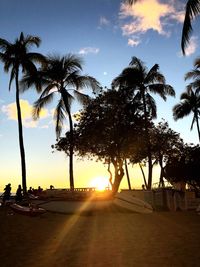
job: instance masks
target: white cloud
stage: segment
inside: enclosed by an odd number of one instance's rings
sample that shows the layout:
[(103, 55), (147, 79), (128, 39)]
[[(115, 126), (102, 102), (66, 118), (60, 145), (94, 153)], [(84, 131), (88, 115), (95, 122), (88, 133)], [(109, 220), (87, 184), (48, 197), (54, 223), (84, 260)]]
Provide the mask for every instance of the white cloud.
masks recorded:
[(138, 39), (130, 38), (128, 40), (128, 46), (135, 47), (133, 46), (138, 46), (140, 42), (141, 41), (137, 38)]
[[(21, 111), (22, 119), (23, 126), (27, 128), (33, 128), (37, 127), (38, 123), (38, 121), (34, 121), (32, 118), (32, 114), (33, 106), (26, 100), (21, 99), (20, 102)], [(3, 113), (5, 113), (6, 114), (8, 119), (11, 120), (17, 121), (17, 113), (16, 104), (15, 102), (7, 105), (3, 105), (1, 109)], [(40, 118), (43, 119), (48, 117), (49, 115), (49, 113), (47, 109), (42, 109), (40, 114)]]
[[(189, 56), (195, 53), (198, 46), (198, 38), (196, 36), (192, 36), (188, 45), (185, 50), (185, 55), (188, 56)], [(180, 57), (184, 56), (183, 55), (181, 51), (178, 53), (179, 58)]]
[[(178, 23), (183, 22), (184, 16), (184, 9), (182, 4), (178, 1), (172, 0), (164, 3), (159, 0), (142, 0), (131, 6), (127, 4), (123, 3), (121, 4), (119, 16), (123, 22), (121, 27), (123, 35), (131, 37), (140, 36), (141, 34), (145, 34), (148, 30), (153, 30), (162, 35), (169, 36), (170, 32), (169, 31), (169, 26), (171, 26), (171, 22), (174, 21)], [(134, 42), (130, 42), (130, 44)]]
[(98, 54), (100, 50), (99, 48), (93, 47), (84, 47), (86, 48), (82, 48), (79, 50), (79, 54), (83, 55), (92, 54), (90, 53), (94, 54)]
[(185, 51), (185, 55), (188, 56), (189, 56), (195, 53), (198, 46), (197, 42), (198, 38), (193, 36), (192, 38), (191, 36), (190, 42)]
[(101, 15), (99, 22), (100, 27), (104, 26), (108, 26), (110, 23), (110, 22), (106, 17), (102, 16)]

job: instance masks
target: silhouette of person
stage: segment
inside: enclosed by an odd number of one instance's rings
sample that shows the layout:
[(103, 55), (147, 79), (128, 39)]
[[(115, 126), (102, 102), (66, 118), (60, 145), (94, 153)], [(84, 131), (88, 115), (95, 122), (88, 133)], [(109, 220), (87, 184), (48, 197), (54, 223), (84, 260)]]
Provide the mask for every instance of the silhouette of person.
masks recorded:
[(21, 202), (23, 198), (22, 194), (22, 190), (21, 185), (19, 185), (17, 190), (16, 193), (16, 198), (15, 196), (16, 202)]
[(11, 184), (10, 183), (6, 185), (4, 189), (3, 199), (3, 203), (5, 203), (6, 200), (7, 202), (10, 198), (11, 194)]
[(32, 187), (29, 187), (28, 193), (31, 194), (33, 193)]

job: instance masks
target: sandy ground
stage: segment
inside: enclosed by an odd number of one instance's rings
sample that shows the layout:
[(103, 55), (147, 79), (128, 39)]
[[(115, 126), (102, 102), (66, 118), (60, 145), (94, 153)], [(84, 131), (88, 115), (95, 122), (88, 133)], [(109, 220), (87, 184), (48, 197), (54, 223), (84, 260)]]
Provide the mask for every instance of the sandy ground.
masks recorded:
[(29, 217), (17, 214), (9, 215), (6, 209), (0, 206), (0, 267), (21, 267), (40, 267), (101, 266), (106, 267), (113, 266), (134, 266), (138, 267), (143, 266), (157, 266), (161, 267), (166, 266), (200, 266), (200, 216), (193, 212), (155, 212), (151, 214), (140, 214), (124, 212), (112, 208), (80, 215), (67, 215), (51, 213), (48, 212), (40, 217)]

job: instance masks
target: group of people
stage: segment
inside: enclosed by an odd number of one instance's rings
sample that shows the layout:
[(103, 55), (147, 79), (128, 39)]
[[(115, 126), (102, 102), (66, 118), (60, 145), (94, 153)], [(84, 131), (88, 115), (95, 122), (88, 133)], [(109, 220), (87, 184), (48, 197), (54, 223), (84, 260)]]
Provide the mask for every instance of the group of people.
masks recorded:
[[(10, 200), (11, 198), (11, 184), (9, 183), (5, 186), (4, 191), (4, 192), (2, 196), (3, 203), (5, 203), (5, 202)], [(18, 187), (16, 191), (15, 200), (17, 202), (21, 202), (23, 199), (23, 190), (21, 185), (18, 185)], [(28, 193), (29, 194), (40, 195), (42, 193), (43, 189), (39, 186), (38, 185), (38, 189), (34, 189), (31, 187), (29, 188)]]
[[(10, 200), (11, 198), (11, 183), (9, 183), (5, 186), (4, 191), (4, 192), (1, 197), (2, 197), (3, 203)], [(32, 195), (37, 196), (42, 196), (45, 191), (43, 191), (43, 187), (42, 189), (39, 185), (37, 189), (30, 187), (29, 188), (27, 192), (29, 197), (32, 197)], [(24, 197), (23, 194), (23, 190), (21, 185), (18, 185), (18, 187), (16, 191), (15, 200), (17, 203), (22, 201)], [(52, 185), (50, 185), (50, 190), (53, 190), (54, 188), (54, 186)]]
[[(10, 183), (6, 185), (4, 189), (3, 198), (3, 203), (5, 203), (5, 201), (9, 201), (11, 197), (11, 185)], [(22, 189), (21, 185), (19, 185), (17, 189), (15, 198), (16, 202), (21, 202), (23, 198)]]
[(31, 187), (30, 186), (28, 192), (27, 190), (28, 194), (33, 195), (40, 195), (43, 191), (43, 187), (42, 189), (39, 185), (38, 188), (39, 189), (35, 189)]

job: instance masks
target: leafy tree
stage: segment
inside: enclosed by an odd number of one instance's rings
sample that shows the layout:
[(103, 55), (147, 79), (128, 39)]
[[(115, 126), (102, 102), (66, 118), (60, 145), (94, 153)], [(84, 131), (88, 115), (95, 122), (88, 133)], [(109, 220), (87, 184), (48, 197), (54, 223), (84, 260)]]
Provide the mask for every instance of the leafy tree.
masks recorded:
[(150, 136), (151, 134), (151, 139), (153, 158), (155, 159), (154, 164), (159, 164), (160, 168), (160, 179), (159, 186), (164, 186), (164, 170), (165, 164), (169, 158), (173, 155), (177, 155), (182, 148), (183, 146), (183, 140), (181, 139), (179, 134), (174, 131), (170, 128), (169, 127), (168, 123), (164, 121), (162, 121), (157, 124), (157, 126), (152, 128), (151, 131)]
[(199, 165), (200, 159), (200, 148), (199, 146), (189, 145), (185, 144), (179, 152), (178, 154), (174, 154), (168, 159), (164, 170), (164, 174), (165, 178), (171, 182), (178, 182), (183, 181), (187, 183), (197, 190), (200, 190), (200, 163)]
[(143, 107), (144, 120), (145, 124), (146, 141), (145, 141), (148, 152), (148, 189), (152, 188), (151, 187), (152, 181), (152, 157), (150, 139), (148, 125), (148, 118), (156, 118), (157, 113), (155, 100), (153, 98), (150, 93), (158, 94), (166, 101), (166, 95), (175, 96), (175, 92), (171, 85), (166, 84), (164, 76), (159, 72), (159, 66), (160, 65), (156, 64), (148, 71), (144, 64), (141, 60), (136, 57), (133, 57), (128, 67), (124, 69), (120, 75), (113, 80), (112, 85), (113, 88), (122, 88), (132, 92), (132, 96), (135, 100), (140, 101)]
[[(134, 149), (137, 150), (138, 140), (141, 139), (144, 134), (144, 121), (141, 115), (141, 104), (135, 101), (123, 90), (115, 91), (117, 90), (108, 90), (94, 99), (90, 99), (84, 110), (81, 113), (80, 120), (75, 129), (74, 135), (75, 145), (75, 149), (80, 157), (94, 157), (108, 164), (108, 170), (110, 174), (110, 182), (112, 186), (113, 193), (116, 193), (119, 187), (121, 181), (124, 175), (124, 160), (132, 154)], [(59, 150), (63, 150), (67, 153), (69, 153), (69, 131), (64, 139), (63, 137), (57, 144), (56, 147)], [(110, 165), (112, 165), (114, 170), (114, 179), (113, 177), (113, 173)]]
[(188, 87), (186, 91), (187, 92), (182, 93), (180, 97), (180, 103), (179, 103), (173, 107), (173, 116), (175, 120), (181, 119), (182, 118), (188, 115), (192, 112), (193, 114), (193, 118), (191, 126), (191, 131), (193, 128), (194, 122), (196, 122), (199, 139), (199, 143), (200, 141), (200, 135), (199, 120), (198, 122), (200, 111), (200, 95), (199, 95), (197, 90), (196, 89), (195, 93), (191, 87)]
[(27, 190), (26, 181), (26, 169), (25, 152), (23, 140), (23, 133), (21, 112), (20, 101), (19, 92), (20, 94), (19, 79), (20, 72), (25, 73), (30, 73), (36, 71), (36, 63), (42, 63), (45, 61), (45, 57), (38, 53), (34, 53), (30, 51), (31, 46), (35, 45), (38, 47), (41, 41), (39, 37), (29, 35), (25, 36), (22, 32), (19, 37), (12, 43), (4, 39), (0, 38), (0, 59), (4, 65), (4, 71), (9, 72), (10, 70), (10, 75), (9, 90), (11, 89), (11, 85), (14, 79), (15, 80), (16, 96), (16, 101), (18, 124), (19, 138), (19, 142), (21, 159), (22, 181), (23, 191), (25, 195)]
[[(38, 90), (43, 90), (41, 95), (34, 105), (33, 115), (34, 119), (38, 119), (42, 108), (53, 100), (55, 96), (59, 94), (60, 98), (56, 107), (54, 117), (56, 121), (56, 127), (55, 127), (57, 139), (59, 138), (61, 133), (64, 120), (67, 116), (69, 120), (70, 136), (69, 163), (70, 187), (72, 191), (74, 188), (73, 165), (73, 149), (74, 145), (73, 128), (73, 124), (71, 112), (71, 103), (74, 99), (74, 97), (82, 103), (89, 98), (84, 94), (79, 91), (84, 88), (92, 88), (95, 92), (95, 90), (99, 89), (99, 83), (93, 77), (86, 75), (81, 75), (80, 71), (82, 70), (82, 59), (72, 54), (68, 54), (62, 57), (56, 55), (47, 57), (47, 64), (40, 69), (32, 75), (28, 75), (23, 79), (23, 83), (29, 86), (35, 85)], [(73, 96), (71, 93), (72, 91), (74, 96)]]

